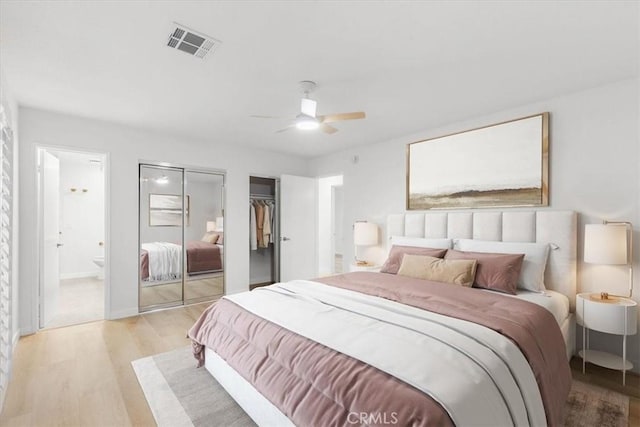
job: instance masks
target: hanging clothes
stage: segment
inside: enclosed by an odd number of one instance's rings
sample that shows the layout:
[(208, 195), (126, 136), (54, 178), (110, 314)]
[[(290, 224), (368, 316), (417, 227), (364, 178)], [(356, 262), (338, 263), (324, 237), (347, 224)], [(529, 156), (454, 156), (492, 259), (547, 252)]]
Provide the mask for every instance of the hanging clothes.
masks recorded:
[(264, 210), (263, 233), (263, 248), (267, 248), (270, 242), (271, 230), (271, 217), (269, 203), (263, 201), (264, 205)]
[(263, 231), (264, 221), (264, 216), (265, 208), (263, 204), (259, 201), (254, 201), (254, 205), (256, 212), (256, 223), (257, 245), (260, 248), (264, 248), (264, 235)]
[(258, 245), (257, 244), (257, 226), (256, 211), (253, 203), (250, 203), (250, 246), (251, 250), (257, 250)]
[(275, 227), (275, 222), (276, 224), (275, 217), (275, 203), (271, 202), (269, 204), (271, 222), (271, 226), (270, 243), (274, 243)]

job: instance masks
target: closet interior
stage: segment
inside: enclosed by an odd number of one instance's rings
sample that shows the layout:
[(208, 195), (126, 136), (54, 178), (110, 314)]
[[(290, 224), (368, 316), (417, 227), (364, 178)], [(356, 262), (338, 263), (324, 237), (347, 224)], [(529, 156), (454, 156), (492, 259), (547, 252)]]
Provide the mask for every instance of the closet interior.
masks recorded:
[(275, 178), (256, 177), (252, 176), (250, 180), (250, 199), (249, 203), (250, 215), (250, 289), (271, 284), (279, 281), (279, 191), (279, 180)]

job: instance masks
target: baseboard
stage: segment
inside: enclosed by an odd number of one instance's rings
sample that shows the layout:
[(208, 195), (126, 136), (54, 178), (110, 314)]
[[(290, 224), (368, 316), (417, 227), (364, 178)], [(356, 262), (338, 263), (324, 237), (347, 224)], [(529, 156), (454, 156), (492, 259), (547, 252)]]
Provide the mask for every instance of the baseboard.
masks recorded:
[(23, 336), (25, 336), (35, 334), (38, 330), (39, 329), (34, 329), (30, 327), (28, 328), (22, 328), (19, 330), (21, 338)]
[(136, 306), (135, 308), (131, 308), (114, 311), (109, 312), (111, 313), (105, 318), (109, 320), (113, 320), (120, 319), (135, 316), (139, 314), (139, 310)]
[(100, 271), (94, 271), (90, 272), (86, 272), (70, 273), (66, 273), (60, 274), (60, 279), (62, 280), (66, 279), (85, 278), (90, 277), (94, 277), (98, 276), (99, 272)]

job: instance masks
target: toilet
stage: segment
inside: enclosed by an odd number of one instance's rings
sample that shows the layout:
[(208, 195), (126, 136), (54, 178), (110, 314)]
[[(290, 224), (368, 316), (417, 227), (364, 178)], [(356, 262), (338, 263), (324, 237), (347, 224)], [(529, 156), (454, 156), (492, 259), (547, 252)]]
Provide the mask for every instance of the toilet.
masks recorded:
[(99, 272), (97, 276), (98, 279), (103, 280), (104, 278), (104, 255), (100, 255), (93, 258), (93, 262), (100, 268)]

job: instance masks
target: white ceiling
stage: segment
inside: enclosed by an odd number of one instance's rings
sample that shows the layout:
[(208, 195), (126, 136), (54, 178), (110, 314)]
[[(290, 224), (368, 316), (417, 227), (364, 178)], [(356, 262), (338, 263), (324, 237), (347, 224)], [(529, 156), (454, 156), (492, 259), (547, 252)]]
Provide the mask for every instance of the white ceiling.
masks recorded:
[[(473, 2), (469, 1), (391, 2), (286, 2), (130, 1), (32, 2), (0, 1), (0, 65), (13, 92), (20, 104), (184, 135), (209, 142), (245, 145), (312, 157), (358, 145), (373, 143), (498, 110), (638, 75), (640, 45), (638, 2), (591, 1), (577, 2)], [(333, 136), (296, 130), (275, 134), (287, 121), (249, 118), (254, 114), (294, 117), (299, 111), (298, 81), (308, 79), (317, 81), (318, 114), (365, 110), (367, 119), (335, 124), (341, 130)], [(164, 46), (173, 20), (223, 41), (222, 45), (204, 61)]]

